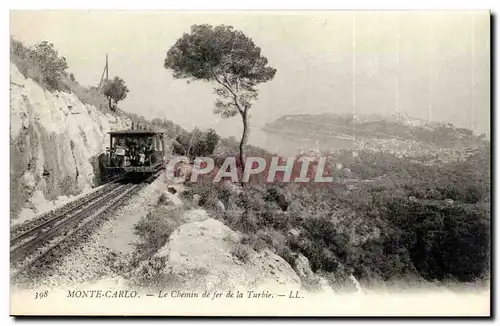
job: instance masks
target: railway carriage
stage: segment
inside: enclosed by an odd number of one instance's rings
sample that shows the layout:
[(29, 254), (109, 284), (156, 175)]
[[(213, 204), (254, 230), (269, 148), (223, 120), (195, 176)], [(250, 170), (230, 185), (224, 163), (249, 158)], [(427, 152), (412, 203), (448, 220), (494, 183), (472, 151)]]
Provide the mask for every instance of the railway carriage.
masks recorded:
[(143, 176), (149, 175), (157, 172), (163, 168), (165, 161), (164, 154), (163, 133), (154, 131), (130, 129), (132, 130), (115, 131), (109, 132), (109, 145), (106, 149), (105, 165), (104, 169), (107, 176), (114, 175)]

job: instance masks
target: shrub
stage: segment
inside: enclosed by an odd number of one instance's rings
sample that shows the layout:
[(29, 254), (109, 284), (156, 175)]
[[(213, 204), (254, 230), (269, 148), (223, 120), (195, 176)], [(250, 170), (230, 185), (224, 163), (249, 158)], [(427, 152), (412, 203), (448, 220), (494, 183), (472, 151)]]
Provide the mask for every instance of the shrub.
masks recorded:
[(156, 252), (165, 245), (171, 233), (181, 224), (180, 209), (173, 209), (165, 206), (161, 206), (150, 212), (135, 225), (135, 234), (140, 237), (140, 242), (136, 245), (138, 251), (145, 257), (150, 256)]
[(193, 159), (197, 157), (205, 157), (213, 154), (220, 138), (218, 134), (212, 129), (202, 131), (198, 129), (194, 129), (191, 133), (179, 135), (176, 139), (176, 143), (174, 143), (174, 153), (183, 156), (187, 156)]
[(165, 256), (153, 256), (141, 262), (138, 268), (131, 273), (131, 278), (134, 285), (147, 288), (154, 290), (167, 290), (178, 286), (182, 283), (182, 279), (179, 276), (167, 271), (165, 267), (167, 262)]
[(241, 243), (237, 243), (239, 244), (236, 244), (232, 251), (232, 255), (239, 259), (241, 261), (245, 263), (248, 262), (250, 255), (250, 251), (251, 249), (246, 245)]
[(164, 193), (162, 193), (158, 199), (157, 204), (158, 205), (160, 206), (168, 203), (169, 201), (169, 200), (166, 194)]

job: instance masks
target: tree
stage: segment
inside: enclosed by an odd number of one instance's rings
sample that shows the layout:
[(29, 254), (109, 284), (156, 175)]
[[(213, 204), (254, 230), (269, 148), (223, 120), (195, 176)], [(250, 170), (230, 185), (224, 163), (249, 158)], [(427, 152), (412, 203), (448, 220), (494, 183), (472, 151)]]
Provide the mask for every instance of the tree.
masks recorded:
[(164, 63), (164, 67), (173, 71), (174, 79), (188, 79), (188, 83), (194, 80), (201, 80), (217, 83), (214, 92), (218, 97), (215, 104), (214, 112), (224, 118), (229, 118), (240, 114), (243, 124), (243, 131), (239, 147), (240, 161), (244, 165), (244, 147), (249, 137), (249, 111), (252, 101), (257, 99), (258, 93), (256, 88), (257, 84), (267, 82), (274, 78), (276, 70), (268, 65), (268, 59), (261, 55), (261, 49), (247, 36), (243, 32), (236, 30), (231, 26), (221, 25), (214, 27), (204, 24), (202, 25), (193, 25), (189, 34), (185, 33), (169, 50)]
[(213, 154), (220, 139), (220, 136), (212, 129), (204, 130), (200, 130), (196, 128), (190, 133), (177, 135), (173, 144), (173, 149), (176, 154), (189, 157), (194, 160), (197, 157), (203, 157), (208, 156)]
[(43, 82), (52, 90), (57, 90), (61, 88), (61, 81), (65, 71), (68, 67), (65, 57), (60, 57), (58, 53), (53, 44), (46, 41), (44, 41), (35, 45), (35, 48), (32, 50), (31, 55), (33, 59), (38, 65), (41, 71), (43, 78)]
[(163, 124), (163, 120), (159, 118), (155, 118), (150, 122), (154, 125), (157, 126), (161, 126)]
[[(108, 98), (109, 108), (114, 111), (118, 102), (123, 100), (126, 98), (129, 91), (123, 79), (119, 77), (115, 77), (112, 81), (107, 83), (104, 87), (104, 95)], [(114, 102), (114, 106), (112, 105), (112, 101)]]

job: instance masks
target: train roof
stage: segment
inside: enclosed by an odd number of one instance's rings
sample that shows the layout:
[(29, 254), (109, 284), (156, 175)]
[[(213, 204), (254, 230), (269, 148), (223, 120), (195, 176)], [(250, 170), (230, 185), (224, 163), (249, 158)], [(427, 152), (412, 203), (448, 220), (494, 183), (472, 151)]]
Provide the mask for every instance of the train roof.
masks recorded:
[(160, 134), (162, 134), (162, 132), (153, 131), (149, 130), (131, 129), (130, 130), (112, 131), (107, 133), (111, 135), (111, 136), (122, 135), (139, 135), (150, 136)]

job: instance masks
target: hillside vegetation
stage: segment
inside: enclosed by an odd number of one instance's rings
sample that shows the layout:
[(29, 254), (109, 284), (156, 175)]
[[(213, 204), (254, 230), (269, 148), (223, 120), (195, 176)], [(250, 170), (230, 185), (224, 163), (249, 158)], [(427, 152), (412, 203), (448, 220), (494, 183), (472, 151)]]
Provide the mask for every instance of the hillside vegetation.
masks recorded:
[[(469, 155), (451, 162), (438, 164), (423, 164), (411, 159), (380, 151), (361, 151), (355, 156), (349, 150), (329, 155), (330, 162), (341, 163), (344, 168), (349, 168), (349, 177), (339, 171), (332, 171), (335, 178), (333, 184), (266, 183), (264, 177), (257, 176), (237, 192), (223, 183), (212, 183), (213, 175), (194, 183), (188, 183), (190, 190), (185, 196), (201, 195), (201, 204), (229, 226), (247, 235), (246, 243), (257, 248), (270, 248), (293, 265), (295, 258), (300, 252), (308, 258), (314, 271), (327, 277), (333, 283), (348, 272), (352, 273), (366, 285), (393, 282), (472, 282), (489, 279), (490, 243), (490, 199), (491, 185), (489, 145), (485, 144)], [(237, 153), (236, 148), (228, 148), (220, 154), (215, 154), (219, 163), (232, 152)], [(258, 156), (270, 158), (271, 154), (261, 150)], [(226, 210), (220, 211), (217, 201), (222, 202)]]

